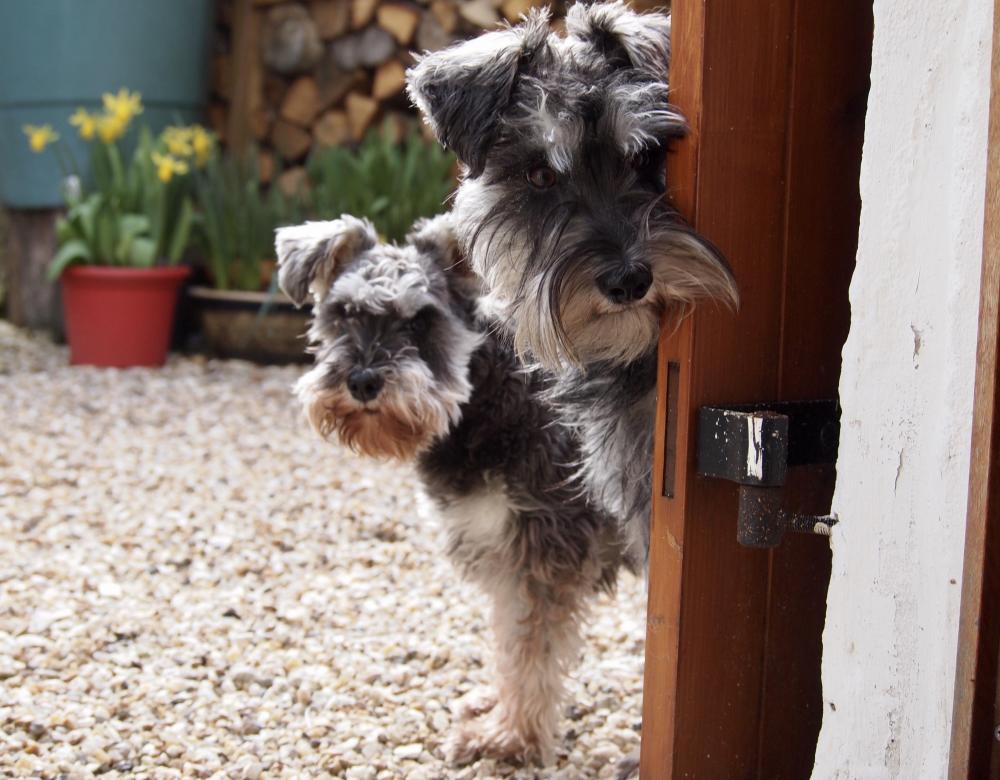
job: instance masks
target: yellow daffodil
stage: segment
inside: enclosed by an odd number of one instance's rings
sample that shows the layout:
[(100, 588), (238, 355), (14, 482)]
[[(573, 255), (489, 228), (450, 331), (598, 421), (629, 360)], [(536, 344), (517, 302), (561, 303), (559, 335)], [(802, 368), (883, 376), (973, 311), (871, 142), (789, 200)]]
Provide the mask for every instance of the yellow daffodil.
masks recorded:
[(24, 125), (23, 131), (27, 137), (31, 150), (36, 153), (40, 153), (50, 144), (58, 140), (59, 136), (54, 131), (50, 125), (46, 124), (41, 126), (31, 125)]
[(163, 155), (153, 151), (152, 156), (152, 160), (157, 169), (157, 175), (160, 180), (164, 182), (168, 182), (172, 179), (174, 175), (183, 175), (187, 173), (189, 168), (187, 163), (170, 155)]
[(191, 129), (186, 127), (169, 126), (162, 132), (162, 138), (167, 148), (168, 154), (179, 157), (189, 157), (193, 152), (192, 146), (193, 136)]
[(195, 157), (195, 163), (198, 168), (204, 167), (211, 157), (213, 150), (214, 142), (212, 134), (199, 125), (195, 125), (190, 128), (192, 132), (192, 145)]
[(124, 88), (120, 88), (117, 94), (111, 93), (105, 93), (102, 97), (103, 104), (107, 114), (113, 116), (125, 126), (136, 116), (143, 112), (140, 92), (130, 92)]
[(128, 120), (124, 120), (118, 116), (109, 113), (101, 115), (96, 118), (96, 126), (97, 132), (101, 140), (105, 143), (112, 143), (119, 139), (126, 131), (128, 127)]
[(70, 116), (69, 123), (77, 127), (80, 135), (84, 140), (89, 140), (93, 138), (97, 132), (99, 119), (98, 115), (90, 113), (82, 108), (78, 108), (75, 113)]

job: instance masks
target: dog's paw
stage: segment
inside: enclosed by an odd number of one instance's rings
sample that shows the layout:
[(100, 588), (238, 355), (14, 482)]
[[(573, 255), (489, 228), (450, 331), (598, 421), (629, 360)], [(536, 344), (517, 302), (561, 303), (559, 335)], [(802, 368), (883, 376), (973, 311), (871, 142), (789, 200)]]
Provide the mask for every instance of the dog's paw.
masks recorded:
[(460, 766), (481, 758), (490, 758), (511, 763), (521, 763), (527, 760), (529, 752), (523, 741), (513, 732), (490, 726), (478, 721), (472, 721), (455, 727), (444, 744), (445, 759), (453, 766)]
[(535, 734), (522, 734), (500, 721), (495, 711), (484, 717), (459, 724), (444, 743), (445, 759), (453, 765), (467, 764), (479, 758), (489, 758), (516, 764), (535, 762), (548, 763), (552, 758), (553, 750), (548, 741)]
[(638, 776), (640, 760), (640, 755), (638, 750), (618, 760), (615, 776), (616, 780), (632, 780)]
[(457, 700), (452, 707), (453, 714), (457, 720), (464, 721), (476, 718), (493, 710), (497, 702), (497, 694), (491, 687), (481, 686), (472, 690)]

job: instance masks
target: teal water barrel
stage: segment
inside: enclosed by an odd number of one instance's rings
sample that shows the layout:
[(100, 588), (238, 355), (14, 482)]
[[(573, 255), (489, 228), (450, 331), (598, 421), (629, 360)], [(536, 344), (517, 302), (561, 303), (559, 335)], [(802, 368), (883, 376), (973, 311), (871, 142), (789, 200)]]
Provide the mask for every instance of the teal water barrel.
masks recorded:
[(67, 120), (76, 108), (101, 109), (101, 95), (124, 87), (141, 93), (145, 109), (136, 122), (157, 131), (169, 123), (201, 121), (206, 99), (214, 15), (214, 0), (1, 0), (0, 5), (0, 202), (14, 208), (41, 208), (61, 206), (61, 169), (51, 146), (42, 154), (31, 153), (22, 126), (50, 124), (71, 149), (74, 159), (84, 166), (88, 157), (87, 146)]

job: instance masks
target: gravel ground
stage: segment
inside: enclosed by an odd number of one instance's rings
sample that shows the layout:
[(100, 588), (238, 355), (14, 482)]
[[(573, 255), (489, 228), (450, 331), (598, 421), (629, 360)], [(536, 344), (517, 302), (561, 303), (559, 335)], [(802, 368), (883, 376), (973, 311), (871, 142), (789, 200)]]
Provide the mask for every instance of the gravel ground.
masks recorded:
[(456, 770), (442, 762), (440, 746), (450, 726), (450, 706), (458, 696), (486, 682), (487, 632), (483, 602), (442, 560), (434, 525), (415, 510), (415, 479), (409, 469), (361, 459), (315, 438), (302, 422), (288, 390), (301, 369), (173, 357), (165, 369), (117, 371), (67, 367), (64, 348), (0, 324), (0, 777), (342, 777), (354, 780), (465, 778), (608, 778), (618, 758), (638, 746), (644, 601), (643, 583), (626, 576), (616, 599), (599, 599), (588, 630), (584, 663), (576, 670), (558, 763), (545, 769), (515, 767), (486, 760)]

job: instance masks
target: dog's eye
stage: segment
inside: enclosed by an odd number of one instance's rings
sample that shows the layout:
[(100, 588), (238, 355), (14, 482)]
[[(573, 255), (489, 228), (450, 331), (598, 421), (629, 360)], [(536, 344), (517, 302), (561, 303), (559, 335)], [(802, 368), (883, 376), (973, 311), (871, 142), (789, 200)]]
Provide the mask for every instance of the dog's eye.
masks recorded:
[(542, 190), (550, 188), (555, 185), (557, 178), (555, 171), (551, 167), (544, 165), (539, 165), (528, 170), (526, 174), (526, 178), (530, 185), (536, 189)]
[(434, 311), (432, 307), (428, 306), (417, 312), (415, 316), (406, 322), (406, 327), (411, 333), (419, 335), (424, 333), (430, 328), (434, 315)]

